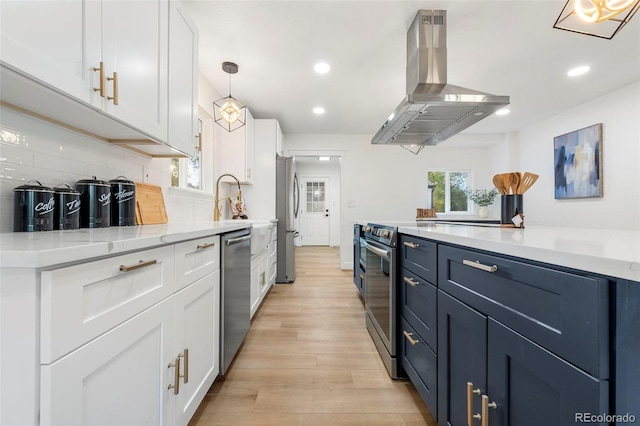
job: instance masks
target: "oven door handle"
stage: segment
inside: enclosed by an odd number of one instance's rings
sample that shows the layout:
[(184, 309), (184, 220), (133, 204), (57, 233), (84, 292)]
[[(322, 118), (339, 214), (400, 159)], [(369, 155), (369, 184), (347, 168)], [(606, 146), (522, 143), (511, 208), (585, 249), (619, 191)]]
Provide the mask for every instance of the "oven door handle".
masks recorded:
[(376, 247), (372, 245), (367, 242), (365, 242), (365, 247), (377, 255), (382, 257), (388, 260), (390, 260), (390, 253), (387, 251)]

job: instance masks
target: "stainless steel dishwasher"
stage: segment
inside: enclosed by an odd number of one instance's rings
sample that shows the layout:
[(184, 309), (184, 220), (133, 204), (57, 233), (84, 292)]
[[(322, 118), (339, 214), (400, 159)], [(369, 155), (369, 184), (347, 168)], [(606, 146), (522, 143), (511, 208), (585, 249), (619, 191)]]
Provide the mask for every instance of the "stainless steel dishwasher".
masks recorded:
[(221, 236), (222, 252), (221, 320), (221, 339), (220, 356), (221, 362), (220, 369), (224, 375), (243, 341), (250, 327), (250, 274), (251, 270), (250, 259), (251, 242), (250, 229), (245, 229), (240, 231), (225, 234)]

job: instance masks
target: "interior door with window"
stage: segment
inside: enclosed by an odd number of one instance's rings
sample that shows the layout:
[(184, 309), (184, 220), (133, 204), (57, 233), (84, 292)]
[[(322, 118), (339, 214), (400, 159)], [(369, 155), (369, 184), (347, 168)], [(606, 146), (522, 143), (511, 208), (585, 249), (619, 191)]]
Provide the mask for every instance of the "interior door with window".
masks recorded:
[(329, 210), (329, 177), (314, 178), (310, 177), (301, 177), (301, 204), (300, 208), (301, 226), (301, 241), (302, 245), (315, 245), (328, 246), (330, 241)]

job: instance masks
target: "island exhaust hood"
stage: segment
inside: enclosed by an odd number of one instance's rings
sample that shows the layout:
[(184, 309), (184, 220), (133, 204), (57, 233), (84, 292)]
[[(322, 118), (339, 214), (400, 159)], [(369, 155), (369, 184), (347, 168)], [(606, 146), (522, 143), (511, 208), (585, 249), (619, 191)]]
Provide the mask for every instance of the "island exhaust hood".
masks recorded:
[(372, 144), (425, 145), (436, 145), (483, 119), (509, 104), (509, 96), (497, 96), (453, 85), (447, 83), (446, 18), (446, 10), (419, 10), (407, 34), (406, 97), (371, 140)]

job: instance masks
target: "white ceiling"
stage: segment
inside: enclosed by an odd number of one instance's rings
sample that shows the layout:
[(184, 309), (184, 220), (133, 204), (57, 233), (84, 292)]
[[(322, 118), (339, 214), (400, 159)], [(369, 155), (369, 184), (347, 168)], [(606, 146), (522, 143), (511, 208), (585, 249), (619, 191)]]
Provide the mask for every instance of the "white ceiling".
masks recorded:
[[(224, 60), (238, 63), (239, 73), (231, 76), (231, 95), (247, 105), (255, 118), (278, 118), (284, 133), (374, 134), (405, 96), (406, 32), (418, 9), (446, 9), (447, 13), (448, 83), (498, 95), (511, 96), (510, 114), (503, 117), (492, 116), (471, 127), (466, 133), (498, 133), (518, 130), (573, 107), (640, 80), (640, 17), (636, 17), (610, 41), (551, 28), (564, 4), (564, 0), (442, 1), (306, 1), (242, 1), (200, 0), (186, 2), (187, 8), (200, 31), (200, 69), (222, 97), (229, 93), (229, 76), (220, 69)], [(591, 73), (572, 80), (565, 75), (568, 69), (581, 64), (590, 65)], [(313, 71), (314, 64), (320, 61), (328, 62), (332, 68), (329, 74), (319, 75)], [(327, 112), (322, 116), (313, 115), (312, 108), (322, 106)]]

